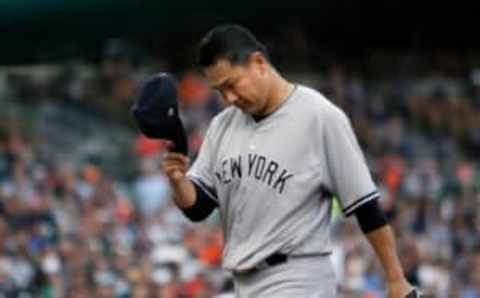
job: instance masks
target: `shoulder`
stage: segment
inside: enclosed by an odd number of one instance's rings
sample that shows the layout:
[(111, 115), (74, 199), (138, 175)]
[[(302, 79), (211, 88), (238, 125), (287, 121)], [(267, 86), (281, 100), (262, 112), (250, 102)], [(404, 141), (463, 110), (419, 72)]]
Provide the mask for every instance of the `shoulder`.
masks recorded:
[(221, 135), (234, 123), (237, 118), (242, 116), (240, 110), (232, 106), (227, 107), (211, 119), (207, 132), (207, 137), (215, 139)]
[(218, 129), (226, 126), (239, 116), (238, 114), (242, 112), (241, 111), (233, 106), (229, 106), (222, 110), (222, 111), (212, 118), (210, 125), (211, 130), (212, 129)]
[(306, 111), (314, 118), (321, 122), (340, 121), (348, 121), (348, 118), (343, 110), (332, 102), (331, 100), (327, 98), (320, 92), (309, 87), (302, 85), (297, 85), (297, 90), (299, 98)]

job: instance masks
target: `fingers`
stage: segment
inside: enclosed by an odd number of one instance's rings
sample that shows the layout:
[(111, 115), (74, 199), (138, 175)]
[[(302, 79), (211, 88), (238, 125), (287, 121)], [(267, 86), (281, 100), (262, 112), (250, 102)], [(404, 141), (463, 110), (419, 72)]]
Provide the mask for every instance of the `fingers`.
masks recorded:
[(189, 160), (190, 159), (186, 156), (182, 154), (173, 152), (166, 152), (163, 156), (164, 161), (176, 161), (188, 164)]
[(168, 152), (163, 155), (162, 169), (169, 179), (175, 182), (184, 179), (188, 168), (189, 162), (189, 158), (183, 154)]
[[(188, 167), (184, 165), (175, 164), (171, 164), (169, 165), (165, 165), (163, 168), (164, 173), (169, 177), (172, 178), (180, 178), (178, 175), (178, 173), (185, 175), (188, 169)], [(174, 173), (179, 172), (176, 174)]]
[(187, 170), (185, 169), (187, 168), (171, 166), (173, 167), (165, 167), (164, 170), (165, 175), (173, 182), (177, 182), (184, 179), (186, 176), (186, 175)]

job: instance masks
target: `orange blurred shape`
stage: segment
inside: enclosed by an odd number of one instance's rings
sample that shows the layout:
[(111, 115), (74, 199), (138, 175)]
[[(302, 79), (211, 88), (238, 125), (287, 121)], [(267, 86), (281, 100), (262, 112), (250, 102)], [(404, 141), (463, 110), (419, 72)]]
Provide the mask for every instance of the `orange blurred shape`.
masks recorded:
[(196, 278), (190, 281), (185, 284), (185, 288), (187, 296), (188, 297), (196, 297), (206, 289), (206, 285), (204, 281), (203, 280), (199, 278)]
[(391, 193), (396, 193), (401, 183), (402, 179), (401, 173), (396, 168), (390, 167), (386, 172), (384, 176), (384, 181)]
[(100, 169), (96, 166), (91, 164), (88, 164), (84, 167), (83, 172), (83, 176), (85, 180), (91, 184), (96, 184), (100, 181), (101, 177), (101, 173)]
[(388, 155), (381, 160), (383, 171), (382, 178), (385, 184), (388, 188), (391, 193), (393, 194), (397, 193), (402, 181), (407, 168), (406, 164), (404, 160), (401, 156), (392, 154), (393, 155)]
[(182, 104), (187, 106), (194, 103), (202, 103), (206, 102), (209, 98), (211, 93), (211, 89), (207, 85), (199, 76), (192, 72), (186, 74), (182, 79), (179, 84), (178, 89), (178, 93), (180, 100)]
[(135, 151), (138, 155), (143, 156), (151, 156), (156, 154), (161, 151), (163, 151), (166, 147), (166, 143), (164, 140), (154, 139), (149, 138), (142, 134), (140, 134), (135, 143)]
[(203, 263), (210, 266), (215, 266), (220, 264), (222, 256), (222, 246), (217, 243), (213, 243), (201, 249), (199, 256), (200, 261)]

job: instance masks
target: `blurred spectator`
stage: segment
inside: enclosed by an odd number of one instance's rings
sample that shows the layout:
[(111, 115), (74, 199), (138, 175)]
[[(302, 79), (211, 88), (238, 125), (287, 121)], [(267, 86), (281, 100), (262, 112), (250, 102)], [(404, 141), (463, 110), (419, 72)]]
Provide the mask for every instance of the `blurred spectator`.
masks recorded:
[(169, 184), (167, 179), (160, 170), (158, 163), (158, 158), (153, 157), (151, 158), (143, 158), (141, 161), (141, 174), (134, 183), (134, 191), (137, 199), (136, 203), (143, 216), (148, 217), (154, 214), (170, 197), (170, 193)]

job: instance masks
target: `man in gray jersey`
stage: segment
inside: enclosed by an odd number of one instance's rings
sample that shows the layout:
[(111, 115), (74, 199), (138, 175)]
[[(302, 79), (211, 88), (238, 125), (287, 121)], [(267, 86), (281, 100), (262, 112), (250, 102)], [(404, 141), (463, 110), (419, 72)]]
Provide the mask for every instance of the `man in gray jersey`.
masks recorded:
[(172, 152), (165, 155), (163, 167), (171, 182), (175, 202), (188, 218), (197, 221), (206, 218), (215, 208), (219, 209), (225, 240), (223, 255), (223, 267), (233, 272), (236, 298), (331, 298), (336, 296), (336, 282), (329, 256), (331, 249), (329, 231), (332, 196), (338, 197), (345, 215), (355, 215), (384, 268), (389, 298), (419, 297), (415, 289), (406, 281), (396, 253), (394, 236), (377, 203), (378, 194), (349, 121), (345, 114), (318, 92), (307, 87), (289, 82), (282, 77), (271, 64), (265, 47), (245, 28), (235, 25), (225, 25), (214, 28), (201, 41), (198, 48), (198, 61), (212, 87), (219, 91), (229, 106), (212, 120), (197, 158), (190, 169), (187, 156)]

